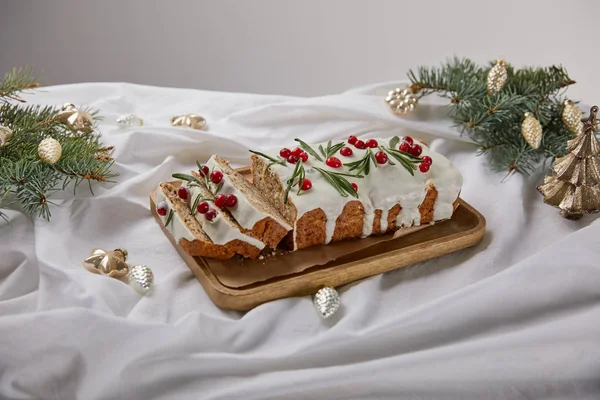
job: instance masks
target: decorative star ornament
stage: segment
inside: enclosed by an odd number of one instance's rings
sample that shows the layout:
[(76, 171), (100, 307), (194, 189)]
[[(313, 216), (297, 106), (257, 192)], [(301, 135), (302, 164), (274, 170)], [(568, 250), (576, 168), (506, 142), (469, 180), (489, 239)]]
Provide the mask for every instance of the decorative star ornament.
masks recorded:
[(193, 114), (188, 114), (180, 116), (175, 116), (171, 118), (171, 126), (183, 126), (195, 129), (201, 130), (205, 130), (207, 126), (206, 120), (201, 116)]
[(119, 279), (125, 276), (129, 273), (129, 267), (126, 262), (127, 256), (127, 251), (122, 249), (116, 249), (112, 251), (108, 251), (101, 249), (95, 249), (91, 252), (90, 256), (85, 259), (83, 264), (86, 269), (91, 272)]
[(74, 132), (80, 132), (86, 134), (92, 133), (94, 129), (93, 119), (88, 112), (78, 110), (72, 103), (66, 103), (61, 107), (61, 111), (57, 115), (55, 119), (64, 123), (68, 129)]

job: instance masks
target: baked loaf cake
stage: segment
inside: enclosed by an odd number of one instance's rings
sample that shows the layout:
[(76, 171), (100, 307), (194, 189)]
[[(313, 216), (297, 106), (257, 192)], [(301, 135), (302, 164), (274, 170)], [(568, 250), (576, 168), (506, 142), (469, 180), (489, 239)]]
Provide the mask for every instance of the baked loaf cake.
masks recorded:
[(330, 142), (310, 145), (298, 139), (300, 146), (292, 150), (285, 148), (262, 153), (252, 151), (251, 182), (233, 169), (226, 161), (215, 155), (206, 164), (190, 174), (173, 174), (184, 182), (179, 189), (162, 182), (157, 190), (157, 212), (175, 238), (190, 254), (223, 259), (237, 255), (256, 259), (262, 250), (282, 246), (294, 250), (341, 240), (365, 237), (393, 231), (405, 227), (433, 223), (450, 218), (457, 205), (462, 182), (462, 175), (445, 157), (433, 152), (423, 143), (408, 137), (401, 138), (360, 140), (351, 135), (347, 141)]
[(401, 228), (444, 220), (451, 217), (457, 204), (462, 182), (462, 175), (445, 157), (433, 152), (424, 143), (417, 143), (410, 137), (386, 139), (370, 139), (365, 142), (352, 136), (344, 142), (309, 145), (297, 139), (302, 147), (293, 150), (285, 149), (253, 154), (251, 163), (253, 183), (263, 193), (270, 193), (269, 200), (284, 216), (293, 229), (293, 236), (287, 245), (294, 250), (339, 240), (362, 237), (389, 232)]

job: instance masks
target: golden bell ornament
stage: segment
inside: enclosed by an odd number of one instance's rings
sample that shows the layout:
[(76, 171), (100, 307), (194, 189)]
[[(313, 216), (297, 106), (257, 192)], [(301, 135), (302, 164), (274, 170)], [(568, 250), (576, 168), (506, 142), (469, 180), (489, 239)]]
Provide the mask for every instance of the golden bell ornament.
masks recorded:
[(495, 64), (488, 73), (487, 78), (487, 89), (488, 93), (493, 94), (499, 92), (504, 86), (507, 80), (508, 76), (507, 72), (506, 63), (504, 60), (497, 60)]
[(72, 103), (67, 103), (62, 106), (61, 111), (56, 115), (55, 119), (64, 123), (67, 127), (67, 128), (73, 132), (80, 132), (86, 134), (92, 133), (94, 129), (94, 124), (92, 116), (87, 112), (78, 110)]
[(541, 143), (542, 137), (542, 127), (538, 120), (534, 117), (532, 113), (528, 112), (524, 116), (524, 120), (521, 126), (521, 132), (524, 138), (531, 148), (538, 149)]
[(129, 267), (126, 261), (128, 253), (123, 249), (116, 249), (112, 251), (108, 251), (97, 248), (92, 251), (90, 255), (84, 260), (83, 265), (88, 271), (99, 274), (119, 279), (125, 276), (129, 273)]
[(573, 135), (580, 135), (583, 131), (582, 112), (574, 103), (572, 100), (571, 100), (566, 99), (563, 104), (562, 120), (565, 125)]
[(408, 113), (412, 111), (417, 107), (418, 99), (409, 86), (404, 88), (397, 88), (389, 92), (385, 100), (392, 112), (399, 115)]
[(13, 133), (11, 129), (5, 126), (0, 125), (0, 148), (4, 147), (7, 143), (10, 138), (12, 137)]
[(180, 116), (175, 116), (171, 118), (171, 126), (181, 126), (188, 127), (194, 129), (201, 130), (205, 130), (207, 124), (205, 119), (201, 116), (193, 114), (188, 114)]
[(50, 138), (46, 138), (41, 141), (38, 146), (38, 154), (42, 162), (46, 164), (54, 164), (60, 160), (62, 153), (62, 148), (60, 143), (56, 139)]

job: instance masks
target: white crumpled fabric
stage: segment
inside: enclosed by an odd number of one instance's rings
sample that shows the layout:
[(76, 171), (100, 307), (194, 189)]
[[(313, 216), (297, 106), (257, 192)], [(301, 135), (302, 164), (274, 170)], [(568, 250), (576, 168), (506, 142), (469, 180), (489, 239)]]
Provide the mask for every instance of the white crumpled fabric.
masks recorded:
[[(120, 174), (117, 184), (96, 186), (94, 198), (83, 185), (74, 199), (71, 193), (59, 193), (63, 204), (52, 209), (52, 222), (32, 221), (17, 212), (10, 212), (11, 225), (0, 221), (0, 398), (83, 399), (588, 399), (600, 399), (600, 222), (590, 215), (575, 223), (559, 217), (557, 210), (544, 204), (535, 187), (542, 179), (541, 172), (527, 178), (518, 174), (501, 184), (504, 174), (490, 172), (485, 157), (478, 157), (474, 146), (452, 129), (442, 107), (422, 104), (417, 115), (402, 119), (388, 112), (382, 96), (397, 83), (389, 82), (329, 96), (302, 98), (161, 88), (124, 84), (79, 84), (47, 88), (26, 98), (35, 103), (58, 105), (68, 102), (97, 108), (105, 118), (100, 126), (105, 144), (116, 145), (114, 169)], [(212, 303), (149, 213), (148, 194), (157, 183), (217, 153), (240, 165), (248, 162), (248, 150), (293, 144), (294, 136), (310, 142), (343, 138), (353, 133), (367, 137), (375, 130), (379, 136), (409, 133), (431, 141), (431, 147), (451, 159), (464, 175), (462, 197), (485, 215), (488, 229), (480, 245), (437, 259), (377, 276), (340, 290), (343, 306), (337, 316), (325, 321), (318, 317), (308, 296), (275, 301), (245, 313), (220, 310)], [(89, 273), (80, 264), (93, 248), (127, 248), (132, 264), (148, 264), (155, 273), (154, 292), (144, 298), (123, 282)], [(207, 118), (208, 132), (170, 127), (170, 116), (194, 112)], [(142, 128), (118, 129), (115, 119), (128, 112), (141, 116), (147, 124)]]

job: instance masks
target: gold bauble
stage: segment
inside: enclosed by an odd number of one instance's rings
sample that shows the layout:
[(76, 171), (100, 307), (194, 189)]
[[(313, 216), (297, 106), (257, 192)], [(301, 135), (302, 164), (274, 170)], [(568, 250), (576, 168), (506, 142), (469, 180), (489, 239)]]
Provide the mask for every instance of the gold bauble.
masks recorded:
[(56, 140), (52, 138), (46, 138), (41, 141), (38, 146), (38, 154), (42, 162), (48, 164), (54, 164), (59, 161), (62, 154), (62, 148), (60, 143)]
[(12, 137), (13, 133), (11, 129), (5, 126), (0, 125), (0, 148), (4, 147), (7, 143), (10, 138)]
[(78, 110), (72, 103), (67, 103), (62, 106), (61, 111), (57, 115), (55, 119), (64, 123), (68, 129), (74, 132), (79, 132), (87, 134), (92, 133), (94, 129), (94, 123), (92, 117), (88, 112)]
[(565, 125), (573, 135), (578, 135), (583, 132), (582, 113), (580, 109), (574, 104), (572, 100), (565, 100), (563, 104), (562, 120)]
[(489, 70), (487, 77), (487, 91), (491, 94), (499, 92), (504, 86), (507, 80), (508, 75), (507, 74), (506, 62), (503, 60), (497, 60), (495, 65)]
[(417, 107), (418, 99), (409, 86), (404, 88), (397, 88), (389, 92), (385, 100), (388, 105), (393, 113), (398, 114), (404, 114), (408, 113), (412, 111)]
[(528, 112), (524, 116), (524, 120), (521, 126), (521, 132), (527, 143), (534, 149), (538, 149), (541, 143), (542, 137), (542, 127), (538, 120), (534, 117), (532, 113)]
[(205, 118), (201, 116), (193, 114), (188, 114), (180, 116), (175, 116), (171, 118), (171, 126), (183, 126), (199, 130), (204, 130), (207, 125)]
[(123, 278), (129, 271), (129, 267), (126, 262), (127, 256), (127, 251), (120, 249), (116, 249), (112, 251), (108, 251), (101, 249), (94, 249), (88, 257), (84, 260), (83, 264), (86, 269), (91, 272), (115, 278)]

